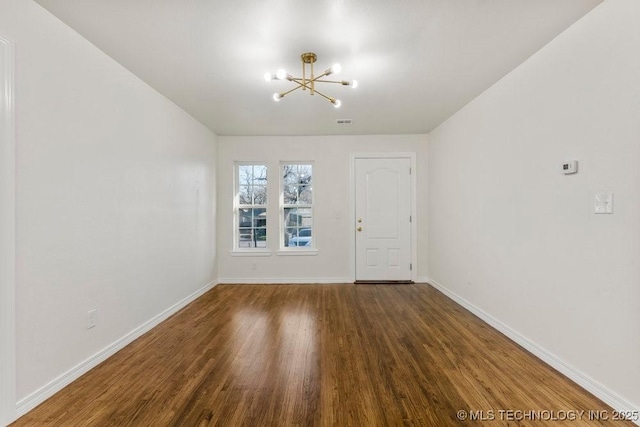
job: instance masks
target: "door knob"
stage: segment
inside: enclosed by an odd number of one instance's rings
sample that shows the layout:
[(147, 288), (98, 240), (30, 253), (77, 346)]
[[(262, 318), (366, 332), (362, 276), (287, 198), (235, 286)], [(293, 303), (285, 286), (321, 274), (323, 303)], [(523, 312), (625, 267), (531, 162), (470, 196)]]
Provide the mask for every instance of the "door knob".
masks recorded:
[(359, 232), (363, 231), (362, 230), (362, 227), (358, 227), (357, 230)]
[(362, 223), (362, 219), (360, 217), (357, 221), (358, 223)]

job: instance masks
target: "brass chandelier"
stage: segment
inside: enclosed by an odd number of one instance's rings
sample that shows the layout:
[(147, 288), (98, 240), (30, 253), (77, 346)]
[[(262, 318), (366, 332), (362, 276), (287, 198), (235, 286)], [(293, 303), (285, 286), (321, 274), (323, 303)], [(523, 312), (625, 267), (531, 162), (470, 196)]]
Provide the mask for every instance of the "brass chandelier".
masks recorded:
[[(333, 104), (335, 108), (339, 108), (341, 104), (340, 100), (326, 95), (320, 92), (316, 88), (316, 83), (332, 83), (355, 88), (359, 85), (356, 80), (349, 81), (343, 80), (326, 80), (321, 78), (338, 73), (342, 70), (340, 64), (335, 64), (318, 76), (314, 76), (314, 64), (317, 59), (317, 54), (310, 52), (306, 52), (301, 55), (302, 67), (302, 77), (295, 77), (289, 74), (283, 69), (278, 70), (276, 74), (265, 73), (264, 77), (267, 82), (274, 80), (288, 80), (298, 85), (289, 91), (274, 93), (273, 97), (274, 101), (278, 101), (285, 96), (298, 89), (302, 89), (304, 91), (309, 90), (311, 95), (317, 94), (323, 97)], [(309, 73), (306, 72), (309, 67)]]

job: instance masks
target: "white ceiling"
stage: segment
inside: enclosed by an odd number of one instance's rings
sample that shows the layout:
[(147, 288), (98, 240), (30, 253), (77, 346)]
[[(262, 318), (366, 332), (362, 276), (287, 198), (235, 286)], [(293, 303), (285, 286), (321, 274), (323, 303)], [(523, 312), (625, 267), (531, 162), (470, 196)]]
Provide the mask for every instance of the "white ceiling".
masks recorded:
[[(219, 135), (407, 134), (428, 132), (510, 71), (603, 0), (232, 0), (35, 0), (102, 50)], [(323, 70), (338, 62), (342, 65), (341, 79), (357, 79), (360, 86), (356, 89), (331, 84), (323, 91), (342, 100), (342, 106), (338, 110), (322, 98), (298, 90), (275, 104), (271, 94), (294, 87), (290, 81), (264, 82), (263, 73), (283, 68), (297, 76), (301, 74), (300, 54), (308, 51), (318, 54), (317, 70)], [(338, 118), (354, 119), (351, 125), (336, 125)]]

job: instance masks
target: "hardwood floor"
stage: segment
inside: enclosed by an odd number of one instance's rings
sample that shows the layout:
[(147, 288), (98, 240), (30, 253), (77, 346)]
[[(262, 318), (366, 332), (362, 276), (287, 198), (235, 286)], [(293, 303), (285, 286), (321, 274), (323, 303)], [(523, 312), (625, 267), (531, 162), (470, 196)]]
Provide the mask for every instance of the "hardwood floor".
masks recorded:
[[(611, 409), (428, 285), (220, 285), (14, 423), (14, 426), (287, 426), (353, 426), (402, 425), (428, 426), (483, 425), (600, 425), (633, 426), (630, 422), (605, 423), (589, 419), (589, 412)], [(575, 417), (576, 421), (557, 421), (565, 416)], [(458, 411), (465, 411), (466, 419), (458, 419)]]

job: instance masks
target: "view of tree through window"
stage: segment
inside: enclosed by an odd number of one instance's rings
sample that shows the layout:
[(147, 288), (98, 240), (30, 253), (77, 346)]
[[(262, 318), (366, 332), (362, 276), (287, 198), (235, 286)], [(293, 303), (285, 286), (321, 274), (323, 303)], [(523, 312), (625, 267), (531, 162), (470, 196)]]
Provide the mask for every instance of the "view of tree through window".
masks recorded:
[(266, 248), (267, 238), (267, 166), (258, 164), (237, 164), (237, 190), (238, 202), (236, 214), (237, 223), (237, 248)]
[(283, 243), (285, 247), (312, 247), (313, 222), (312, 195), (312, 178), (313, 176), (311, 164), (282, 164), (282, 170), (283, 186), (282, 190), (283, 194), (283, 200), (282, 211), (284, 228)]

